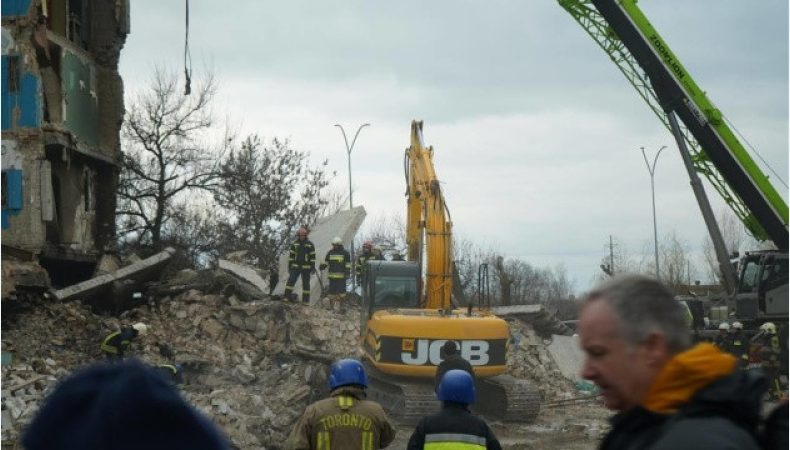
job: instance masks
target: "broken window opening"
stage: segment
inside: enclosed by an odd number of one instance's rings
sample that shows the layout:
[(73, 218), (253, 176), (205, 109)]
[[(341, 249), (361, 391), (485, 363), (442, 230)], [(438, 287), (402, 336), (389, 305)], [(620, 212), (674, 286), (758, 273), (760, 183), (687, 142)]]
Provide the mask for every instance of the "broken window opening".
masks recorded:
[(20, 71), (19, 62), (20, 58), (19, 55), (10, 55), (8, 58), (8, 91), (11, 93), (18, 93), (20, 90)]
[(4, 171), (2, 171), (2, 178), (0, 182), (0, 189), (1, 205), (2, 209), (6, 209), (8, 205), (7, 193), (8, 191), (8, 182), (7, 173)]

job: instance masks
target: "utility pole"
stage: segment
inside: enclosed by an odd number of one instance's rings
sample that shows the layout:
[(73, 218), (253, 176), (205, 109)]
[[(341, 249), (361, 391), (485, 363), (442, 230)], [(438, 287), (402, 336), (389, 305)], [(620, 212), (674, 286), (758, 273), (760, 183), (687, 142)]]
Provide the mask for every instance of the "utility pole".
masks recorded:
[(652, 167), (650, 164), (646, 156), (644, 147), (641, 147), (642, 154), (649, 172), (651, 181), (652, 207), (653, 214), (654, 236), (655, 269), (656, 275), (656, 279), (660, 281), (659, 258), (658, 254), (657, 231), (656, 211), (655, 204), (655, 200), (654, 177), (657, 160), (662, 150), (666, 148), (666, 146), (662, 146), (655, 155)]
[[(371, 125), (368, 123), (364, 123), (358, 127), (350, 146), (349, 145), (344, 128), (339, 124), (333, 125), (339, 128), (343, 136), (347, 152), (348, 166), (349, 192), (349, 205), (350, 209), (353, 209), (353, 195), (352, 182), (351, 159), (351, 154), (358, 136), (362, 128)], [(354, 264), (356, 264), (354, 250), (354, 243), (352, 237), (350, 252), (352, 263), (352, 287), (356, 287), (356, 277)]]
[(600, 267), (604, 272), (611, 277), (615, 276), (615, 272), (613, 256), (613, 242), (612, 235), (610, 235), (609, 250), (609, 259), (610, 261), (608, 265), (601, 264)]

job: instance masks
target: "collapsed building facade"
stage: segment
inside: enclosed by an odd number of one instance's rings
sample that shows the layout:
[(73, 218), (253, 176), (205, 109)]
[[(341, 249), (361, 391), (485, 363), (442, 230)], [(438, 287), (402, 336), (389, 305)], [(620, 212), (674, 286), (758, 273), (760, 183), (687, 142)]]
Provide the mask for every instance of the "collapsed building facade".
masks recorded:
[(123, 118), (123, 85), (118, 70), (120, 52), (129, 31), (129, 0), (9, 0), (2, 4), (2, 257), (37, 262), (48, 271), (53, 285), (60, 286), (90, 278), (104, 250), (112, 244), (115, 230), (115, 196), (120, 158), (120, 129)]

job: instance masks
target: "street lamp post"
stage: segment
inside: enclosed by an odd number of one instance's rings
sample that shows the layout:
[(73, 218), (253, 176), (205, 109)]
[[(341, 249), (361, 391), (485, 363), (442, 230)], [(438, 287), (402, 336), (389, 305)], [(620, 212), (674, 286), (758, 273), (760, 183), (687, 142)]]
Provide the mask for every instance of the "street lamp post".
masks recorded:
[[(365, 123), (358, 127), (350, 146), (349, 145), (344, 128), (339, 124), (333, 125), (339, 128), (343, 136), (347, 152), (349, 188), (349, 203), (350, 209), (353, 209), (353, 196), (352, 183), (351, 160), (351, 153), (361, 129), (371, 124)], [(352, 265), (356, 264), (354, 252), (354, 247), (353, 238), (352, 238), (350, 251), (351, 255)], [(353, 267), (352, 274), (352, 286), (356, 287), (356, 269)]]
[(658, 254), (657, 231), (655, 199), (654, 176), (657, 160), (662, 150), (666, 148), (666, 146), (662, 146), (655, 155), (652, 167), (650, 164), (646, 156), (644, 147), (641, 147), (642, 154), (650, 175), (651, 183), (652, 205), (654, 232), (654, 243), (655, 261), (656, 279), (659, 279), (659, 259)]
[(340, 129), (344, 139), (345, 145), (347, 150), (348, 160), (349, 191), (349, 200), (350, 208), (353, 208), (353, 196), (352, 185), (351, 162), (351, 153), (361, 129), (371, 124), (365, 123), (358, 127), (350, 146), (349, 146), (346, 133), (342, 125), (338, 124), (333, 125)]

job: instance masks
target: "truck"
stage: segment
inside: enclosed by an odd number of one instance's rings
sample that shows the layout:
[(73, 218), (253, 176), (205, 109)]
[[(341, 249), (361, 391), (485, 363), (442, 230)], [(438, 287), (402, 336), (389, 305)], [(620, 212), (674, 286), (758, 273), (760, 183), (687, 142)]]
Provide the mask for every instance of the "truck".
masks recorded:
[(362, 278), (362, 349), (370, 378), (368, 392), (369, 397), (379, 402), (388, 413), (405, 423), (414, 423), (424, 416), (437, 410), (433, 383), (437, 365), (441, 362), (440, 347), (449, 340), (455, 341), (463, 357), (471, 363), (477, 379), (478, 402), (474, 407), (478, 412), (507, 421), (530, 422), (539, 414), (540, 396), (536, 388), (527, 382), (507, 375), (507, 356), (510, 334), (507, 322), (493, 314), (484, 304), (468, 304), (461, 308), (453, 305), (452, 223), (441, 185), (433, 165), (433, 147), (424, 147), (421, 121), (411, 121), (411, 146), (405, 150), (404, 164), (407, 187), (407, 258), (403, 261), (371, 260), (366, 263)]
[[(767, 177), (753, 160), (722, 113), (706, 95), (637, 5), (637, 0), (558, 0), (559, 4), (574, 18), (616, 65), (655, 114), (674, 136), (715, 249), (733, 318), (755, 326), (766, 321), (788, 321), (788, 207)], [(758, 240), (772, 243), (777, 249), (748, 252), (737, 263), (738, 273), (734, 269), (698, 175), (704, 176), (741, 221), (748, 232)]]

